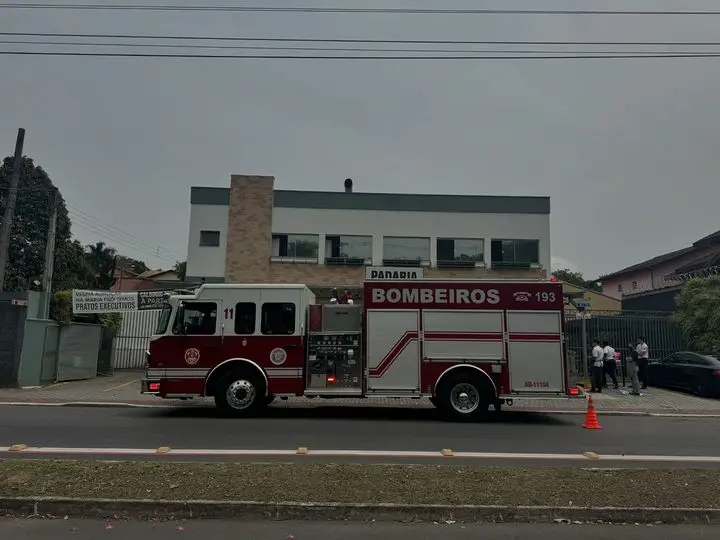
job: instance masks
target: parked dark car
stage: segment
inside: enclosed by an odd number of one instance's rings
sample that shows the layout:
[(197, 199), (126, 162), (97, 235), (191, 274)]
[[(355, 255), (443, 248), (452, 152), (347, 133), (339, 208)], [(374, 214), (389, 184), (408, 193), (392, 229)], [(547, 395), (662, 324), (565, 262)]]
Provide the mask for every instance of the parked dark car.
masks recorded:
[(720, 397), (720, 355), (689, 352), (677, 352), (657, 361), (651, 361), (648, 367), (650, 386), (688, 390), (702, 397)]

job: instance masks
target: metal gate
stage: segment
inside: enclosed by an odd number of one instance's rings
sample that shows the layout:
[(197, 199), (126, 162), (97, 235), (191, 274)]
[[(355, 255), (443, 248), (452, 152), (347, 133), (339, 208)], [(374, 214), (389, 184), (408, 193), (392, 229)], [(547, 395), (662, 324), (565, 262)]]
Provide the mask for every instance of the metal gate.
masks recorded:
[(146, 363), (145, 352), (149, 346), (149, 340), (157, 325), (161, 310), (144, 310), (124, 313), (121, 324), (113, 342), (112, 365), (114, 369), (143, 369)]
[(589, 374), (588, 365), (583, 365), (583, 349), (589, 359), (591, 344), (594, 339), (601, 341), (605, 340), (624, 357), (630, 343), (634, 344), (638, 337), (644, 337), (648, 345), (650, 358), (660, 358), (682, 349), (684, 345), (679, 329), (670, 322), (670, 312), (634, 311), (587, 311), (583, 313), (566, 313), (566, 334), (568, 361), (571, 378), (577, 380)]
[(17, 377), (22, 349), (24, 326), (27, 310), (25, 301), (10, 293), (0, 294), (0, 386), (14, 386), (17, 382)]
[(94, 378), (97, 374), (98, 354), (100, 348), (101, 334), (101, 326), (92, 324), (71, 323), (61, 327), (57, 349), (58, 354), (56, 382)]

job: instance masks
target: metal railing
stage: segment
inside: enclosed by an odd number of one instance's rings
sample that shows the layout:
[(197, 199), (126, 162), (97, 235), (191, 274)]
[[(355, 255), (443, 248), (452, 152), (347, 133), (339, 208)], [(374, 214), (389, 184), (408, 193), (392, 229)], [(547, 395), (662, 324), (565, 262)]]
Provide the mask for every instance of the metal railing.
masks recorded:
[(570, 376), (574, 380), (586, 379), (589, 374), (589, 358), (592, 341), (596, 339), (601, 342), (605, 340), (624, 358), (629, 350), (629, 343), (634, 344), (639, 337), (644, 337), (648, 345), (650, 358), (661, 358), (682, 349), (684, 344), (680, 331), (670, 320), (671, 312), (639, 311), (587, 311), (583, 313), (565, 313), (565, 328)]

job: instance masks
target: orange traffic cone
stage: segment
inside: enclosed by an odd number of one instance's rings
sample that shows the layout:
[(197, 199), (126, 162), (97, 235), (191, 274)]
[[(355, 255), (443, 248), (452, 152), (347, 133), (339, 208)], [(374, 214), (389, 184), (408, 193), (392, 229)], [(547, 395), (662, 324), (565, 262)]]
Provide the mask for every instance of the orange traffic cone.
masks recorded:
[(597, 416), (596, 411), (593, 400), (592, 395), (589, 395), (588, 400), (585, 423), (582, 427), (586, 429), (595, 430), (599, 430), (603, 429), (599, 423)]

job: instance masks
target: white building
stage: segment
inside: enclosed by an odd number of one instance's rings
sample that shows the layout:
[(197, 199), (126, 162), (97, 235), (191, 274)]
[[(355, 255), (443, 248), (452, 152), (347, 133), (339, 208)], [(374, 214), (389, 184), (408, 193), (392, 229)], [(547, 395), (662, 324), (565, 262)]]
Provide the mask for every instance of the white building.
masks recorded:
[(414, 268), (428, 277), (477, 278), (539, 276), (550, 267), (549, 197), (523, 197), (364, 193), (352, 191), (352, 180), (346, 180), (344, 190), (330, 192), (274, 190), (274, 177), (233, 176), (230, 188), (192, 187), (187, 269), (187, 280), (213, 282), (298, 282), (321, 287), (351, 287), (361, 284), (368, 266)]

